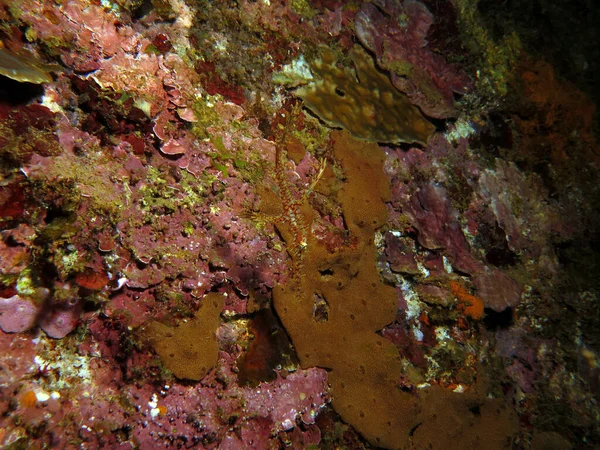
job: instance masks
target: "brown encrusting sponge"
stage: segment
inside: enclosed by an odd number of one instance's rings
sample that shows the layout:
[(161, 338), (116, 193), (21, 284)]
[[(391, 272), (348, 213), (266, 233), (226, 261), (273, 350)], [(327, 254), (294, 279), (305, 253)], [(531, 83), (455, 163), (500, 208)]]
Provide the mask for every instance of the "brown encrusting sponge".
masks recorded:
[[(401, 359), (397, 347), (376, 333), (395, 319), (397, 305), (395, 288), (382, 283), (376, 264), (377, 252), (374, 242), (375, 231), (387, 221), (386, 202), (390, 194), (388, 180), (383, 171), (384, 153), (377, 145), (357, 141), (344, 132), (333, 132), (333, 157), (342, 165), (345, 178), (337, 190), (337, 199), (342, 209), (349, 236), (346, 244), (333, 250), (325, 246), (311, 233), (304, 237), (302, 248), (290, 252), (295, 270), (300, 271), (287, 284), (276, 286), (273, 295), (275, 309), (292, 340), (303, 368), (319, 366), (328, 369), (333, 406), (343, 419), (354, 427), (374, 445), (391, 449), (411, 447), (413, 431), (433, 420), (421, 398), (399, 389), (398, 381), (402, 373)], [(500, 439), (485, 448), (502, 448), (503, 443), (511, 442), (515, 427), (514, 415), (505, 409), (480, 407), (480, 411), (493, 410), (493, 417), (457, 417), (457, 413), (463, 414), (461, 395), (439, 389), (422, 391), (428, 403), (433, 397), (440, 406), (439, 415), (449, 414), (444, 420), (457, 423), (456, 432), (464, 435), (464, 442), (474, 443), (483, 435), (500, 435)], [(294, 230), (310, 230), (314, 213), (307, 200), (286, 220), (278, 220), (276, 225), (289, 246), (295, 247)], [(474, 394), (471, 398), (485, 406), (487, 400)], [(443, 442), (447, 448), (458, 448), (450, 442)], [(427, 437), (419, 433), (419, 442), (427, 441)], [(485, 424), (481, 429), (476, 424)]]
[(171, 371), (179, 379), (201, 380), (216, 364), (218, 359), (218, 344), (214, 335), (220, 323), (219, 317), (223, 308), (224, 300), (223, 294), (211, 293), (204, 298), (201, 306), (193, 320), (175, 327), (170, 327), (159, 322), (152, 322), (146, 330), (150, 343), (160, 357), (165, 367)]
[(311, 68), (315, 78), (313, 82), (297, 89), (296, 95), (303, 99), (306, 106), (329, 126), (346, 129), (356, 138), (372, 142), (389, 143), (417, 143), (426, 145), (435, 128), (410, 101), (408, 97), (393, 86), (388, 76), (377, 70), (371, 57), (359, 46), (355, 46), (350, 53), (356, 73), (338, 68), (333, 51), (323, 47), (321, 59), (316, 61)]

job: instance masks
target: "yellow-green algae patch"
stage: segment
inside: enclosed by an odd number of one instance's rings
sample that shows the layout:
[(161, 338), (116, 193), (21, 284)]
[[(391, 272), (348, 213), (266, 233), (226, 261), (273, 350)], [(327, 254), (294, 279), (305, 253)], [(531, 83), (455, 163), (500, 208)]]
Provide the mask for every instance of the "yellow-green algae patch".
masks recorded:
[(0, 47), (0, 74), (19, 82), (27, 82), (37, 84), (47, 83), (52, 81), (52, 77), (48, 72), (53, 69), (56, 70), (58, 66), (54, 66), (46, 65), (36, 60), (32, 57), (24, 54), (18, 55), (12, 53), (5, 49)]
[(425, 145), (436, 128), (425, 119), (417, 107), (411, 104), (408, 97), (395, 88), (387, 76), (377, 70), (371, 57), (360, 46), (355, 46), (350, 54), (355, 68), (355, 73), (337, 67), (334, 51), (323, 47), (321, 58), (310, 67), (314, 77), (313, 81), (297, 89), (295, 93), (298, 97), (302, 98), (306, 106), (329, 126), (346, 129), (356, 138), (368, 141), (386, 143), (417, 143)]
[(219, 318), (224, 304), (224, 298), (222, 294), (211, 293), (204, 298), (201, 306), (193, 319), (176, 327), (170, 327), (159, 322), (151, 322), (145, 331), (150, 343), (161, 359), (163, 365), (179, 379), (200, 380), (216, 365), (218, 358), (218, 345), (215, 334), (220, 322)]
[(459, 0), (454, 5), (457, 13), (459, 26), (464, 36), (466, 45), (472, 47), (472, 52), (480, 54), (480, 68), (477, 72), (477, 85), (481, 93), (494, 98), (507, 95), (509, 91), (509, 85), (514, 81), (515, 65), (522, 52), (522, 45), (516, 32), (504, 35), (500, 42), (495, 42), (488, 30), (482, 23), (478, 6), (479, 0)]

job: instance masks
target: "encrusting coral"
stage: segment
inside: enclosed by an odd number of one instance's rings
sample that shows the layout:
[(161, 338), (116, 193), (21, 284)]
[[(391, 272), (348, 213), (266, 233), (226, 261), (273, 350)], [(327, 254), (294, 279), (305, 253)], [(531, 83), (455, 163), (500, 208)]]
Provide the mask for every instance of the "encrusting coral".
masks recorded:
[(311, 69), (316, 78), (312, 82), (297, 89), (295, 94), (302, 99), (307, 107), (331, 127), (340, 127), (347, 130), (356, 138), (372, 142), (393, 143), (417, 143), (425, 145), (436, 128), (425, 119), (417, 107), (411, 104), (408, 97), (394, 87), (387, 76), (377, 70), (371, 57), (359, 46), (354, 46), (350, 55), (354, 65), (355, 73), (337, 67), (334, 51), (323, 47), (321, 58), (315, 61)]

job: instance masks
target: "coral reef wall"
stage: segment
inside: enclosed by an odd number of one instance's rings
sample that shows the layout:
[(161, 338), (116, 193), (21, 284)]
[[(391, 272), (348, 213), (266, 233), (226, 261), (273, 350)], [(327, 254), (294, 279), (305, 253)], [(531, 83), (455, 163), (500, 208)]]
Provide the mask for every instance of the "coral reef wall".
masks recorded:
[(522, 8), (507, 2), (509, 13), (490, 20), (491, 2), (473, 0), (269, 1), (138, 0), (0, 1), (0, 448), (398, 449), (591, 449), (599, 447), (600, 323), (598, 143), (595, 132), (595, 103), (567, 75), (565, 60), (531, 51), (532, 35), (514, 19)]

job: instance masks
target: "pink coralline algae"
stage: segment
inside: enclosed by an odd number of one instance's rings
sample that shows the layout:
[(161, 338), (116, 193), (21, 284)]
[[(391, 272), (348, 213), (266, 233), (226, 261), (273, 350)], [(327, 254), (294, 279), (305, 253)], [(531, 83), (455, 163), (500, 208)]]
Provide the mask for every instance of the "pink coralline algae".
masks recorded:
[(520, 303), (523, 290), (519, 283), (498, 269), (496, 268), (490, 269), (476, 273), (473, 277), (473, 284), (479, 297), (484, 301), (485, 305), (497, 311), (501, 311), (507, 308), (511, 308), (516, 306)]
[[(30, 227), (24, 224), (18, 226), (10, 230), (3, 230), (0, 234), (0, 251), (2, 255), (3, 263), (0, 267), (0, 274), (7, 275), (15, 275), (20, 273), (26, 268), (29, 257), (31, 243), (30, 240), (35, 235), (35, 231)], [(17, 218), (15, 211), (10, 211), (10, 218)]]
[(9, 298), (0, 298), (0, 328), (7, 333), (18, 333), (26, 331), (32, 328), (37, 323), (44, 332), (50, 337), (57, 339), (63, 338), (72, 331), (76, 326), (80, 317), (81, 309), (79, 302), (75, 302), (71, 305), (54, 305), (51, 300), (41, 308), (35, 305), (33, 301), (18, 295), (15, 295)]
[[(556, 270), (556, 256), (548, 245), (548, 236), (559, 231), (564, 235), (571, 233), (568, 224), (559, 212), (558, 205), (553, 201), (541, 202), (515, 195), (518, 192), (535, 192), (537, 197), (548, 197), (548, 193), (537, 176), (526, 176), (513, 164), (507, 164), (503, 161), (497, 160), (493, 169), (484, 171), (479, 180), (480, 189), (478, 202), (481, 206), (489, 205), (494, 218), (506, 235), (507, 246), (515, 253), (543, 262), (547, 270)], [(517, 204), (520, 211), (519, 215), (512, 214)], [(535, 221), (528, 221), (534, 217), (540, 218)], [(523, 228), (527, 228), (527, 233), (522, 232)]]
[(23, 298), (18, 295), (15, 295), (9, 298), (0, 298), (0, 328), (7, 333), (19, 333), (30, 329), (35, 323), (38, 309), (30, 300)]
[(413, 219), (413, 223), (418, 232), (418, 241), (422, 246), (431, 250), (438, 248), (444, 248), (455, 266), (460, 270), (466, 273), (473, 273), (482, 269), (482, 265), (475, 260), (471, 255), (467, 241), (464, 236), (458, 221), (458, 213), (452, 206), (447, 191), (442, 187), (427, 183), (419, 186), (417, 191), (412, 195), (410, 203), (405, 210)]
[(42, 310), (41, 317), (39, 324), (40, 326), (48, 336), (57, 339), (62, 339), (72, 331), (74, 330), (79, 320), (81, 312), (81, 305), (79, 301), (75, 300), (72, 304), (60, 305), (54, 305), (53, 302), (49, 302), (46, 310)]
[[(401, 174), (406, 170), (416, 176), (423, 170), (438, 171), (433, 180), (407, 183), (400, 178), (392, 178), (392, 204), (399, 209), (409, 218), (409, 222), (416, 232), (416, 239), (421, 246), (433, 253), (427, 256), (418, 255), (412, 239), (405, 237), (401, 239), (393, 236), (387, 237), (390, 246), (387, 251), (388, 260), (393, 270), (413, 274), (419, 273), (418, 263), (437, 276), (442, 276), (445, 271), (440, 263), (435, 266), (436, 253), (441, 252), (450, 262), (455, 269), (471, 276), (478, 295), (488, 308), (499, 311), (516, 306), (521, 300), (522, 287), (506, 273), (479, 257), (466, 236), (462, 224), (466, 222), (452, 203), (450, 194), (444, 186), (448, 184), (447, 174), (441, 171), (432, 162), (435, 158), (448, 155), (450, 151), (458, 152), (460, 148), (452, 149), (449, 144), (435, 136), (426, 152), (416, 149), (394, 154), (394, 163), (402, 166)], [(474, 184), (476, 179), (483, 180), (487, 177), (474, 170), (466, 160), (463, 174)], [(473, 207), (480, 202), (473, 202)]]
[(95, 70), (99, 68), (103, 59), (112, 57), (119, 49), (124, 36), (119, 34), (116, 25), (116, 19), (112, 14), (107, 14), (105, 9), (95, 5), (84, 6), (73, 1), (61, 8), (54, 8), (46, 2), (34, 0), (28, 0), (21, 3), (22, 20), (36, 30), (37, 36), (41, 39), (49, 39), (59, 36), (67, 42), (71, 41), (73, 48), (62, 56), (64, 62), (75, 70), (83, 72)]
[(456, 115), (453, 97), (454, 93), (466, 93), (471, 84), (470, 80), (456, 67), (446, 62), (443, 56), (433, 52), (428, 46), (427, 34), (435, 19), (424, 4), (415, 0), (407, 0), (401, 3), (393, 0), (379, 0), (374, 2), (365, 2), (355, 19), (356, 35), (365, 47), (375, 53), (378, 63), (384, 68), (391, 71), (391, 80), (396, 87), (410, 97), (412, 102), (420, 107), (425, 114), (432, 117), (444, 118)]

